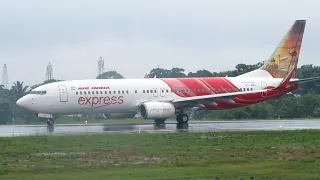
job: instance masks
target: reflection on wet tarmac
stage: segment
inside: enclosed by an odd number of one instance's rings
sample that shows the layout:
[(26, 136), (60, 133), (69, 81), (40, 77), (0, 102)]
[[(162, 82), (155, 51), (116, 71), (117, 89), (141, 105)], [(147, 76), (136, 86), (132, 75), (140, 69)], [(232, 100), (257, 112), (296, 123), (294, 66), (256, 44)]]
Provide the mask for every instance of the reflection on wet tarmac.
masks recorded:
[(66, 124), (67, 125), (60, 124), (56, 124), (55, 127), (50, 127), (50, 128), (45, 125), (4, 125), (0, 126), (0, 136), (39, 135), (44, 135), (48, 134), (53, 135), (70, 135), (83, 134), (106, 133), (139, 133), (184, 132), (207, 132), (214, 131), (249, 130), (279, 130), (308, 129), (320, 129), (320, 120), (250, 120), (246, 121), (194, 121), (187, 124), (174, 123), (158, 124), (148, 123), (134, 124), (136, 123), (128, 124)]

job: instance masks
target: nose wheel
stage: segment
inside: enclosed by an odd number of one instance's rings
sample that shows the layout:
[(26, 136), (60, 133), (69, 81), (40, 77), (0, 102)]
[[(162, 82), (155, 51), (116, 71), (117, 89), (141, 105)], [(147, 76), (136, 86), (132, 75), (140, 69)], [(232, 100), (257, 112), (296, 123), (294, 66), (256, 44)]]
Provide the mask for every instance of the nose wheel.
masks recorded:
[(54, 120), (51, 118), (50, 117), (47, 121), (47, 125), (49, 126), (53, 126), (54, 124)]
[(186, 123), (190, 120), (189, 119), (188, 115), (184, 114), (178, 114), (176, 118), (177, 122), (180, 123)]

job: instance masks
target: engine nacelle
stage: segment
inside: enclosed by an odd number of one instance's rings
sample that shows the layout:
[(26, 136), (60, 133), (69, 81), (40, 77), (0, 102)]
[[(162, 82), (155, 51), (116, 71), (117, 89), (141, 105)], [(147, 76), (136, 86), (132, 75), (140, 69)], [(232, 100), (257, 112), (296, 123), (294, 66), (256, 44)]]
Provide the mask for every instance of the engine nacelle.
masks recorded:
[(173, 117), (175, 114), (176, 109), (175, 108), (172, 103), (158, 102), (145, 102), (147, 103), (143, 103), (140, 107), (140, 114), (142, 118), (147, 119), (167, 119)]

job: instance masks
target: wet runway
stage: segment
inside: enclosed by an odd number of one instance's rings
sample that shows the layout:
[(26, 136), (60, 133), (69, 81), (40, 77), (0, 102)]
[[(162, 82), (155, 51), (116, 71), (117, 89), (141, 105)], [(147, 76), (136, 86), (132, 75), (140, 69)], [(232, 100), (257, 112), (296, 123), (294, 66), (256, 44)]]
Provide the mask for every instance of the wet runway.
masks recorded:
[(320, 120), (248, 120), (244, 121), (192, 121), (187, 124), (183, 124), (169, 123), (160, 125), (151, 123), (131, 124), (61, 124), (56, 124), (53, 128), (49, 128), (45, 125), (4, 125), (0, 126), (0, 136), (14, 136), (45, 135), (71, 135), (84, 134), (107, 133), (151, 133), (174, 132), (201, 132), (222, 131), (257, 130), (283, 130), (306, 129), (320, 129)]

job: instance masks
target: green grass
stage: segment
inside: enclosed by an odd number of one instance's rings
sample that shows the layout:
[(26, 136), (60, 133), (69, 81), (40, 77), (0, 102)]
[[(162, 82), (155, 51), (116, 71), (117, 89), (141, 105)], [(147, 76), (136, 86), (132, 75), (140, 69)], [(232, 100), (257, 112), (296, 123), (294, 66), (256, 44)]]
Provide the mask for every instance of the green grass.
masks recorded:
[(121, 180), (132, 179), (140, 180), (149, 179), (316, 179), (320, 177), (320, 130), (301, 130), (297, 131), (268, 131), (234, 132), (186, 133), (166, 133), (116, 134), (91, 135), (73, 136), (42, 136), (20, 137), (6, 137), (0, 138), (0, 180), (11, 179), (40, 179), (69, 179), (88, 179), (92, 180), (99, 179), (117, 179)]

